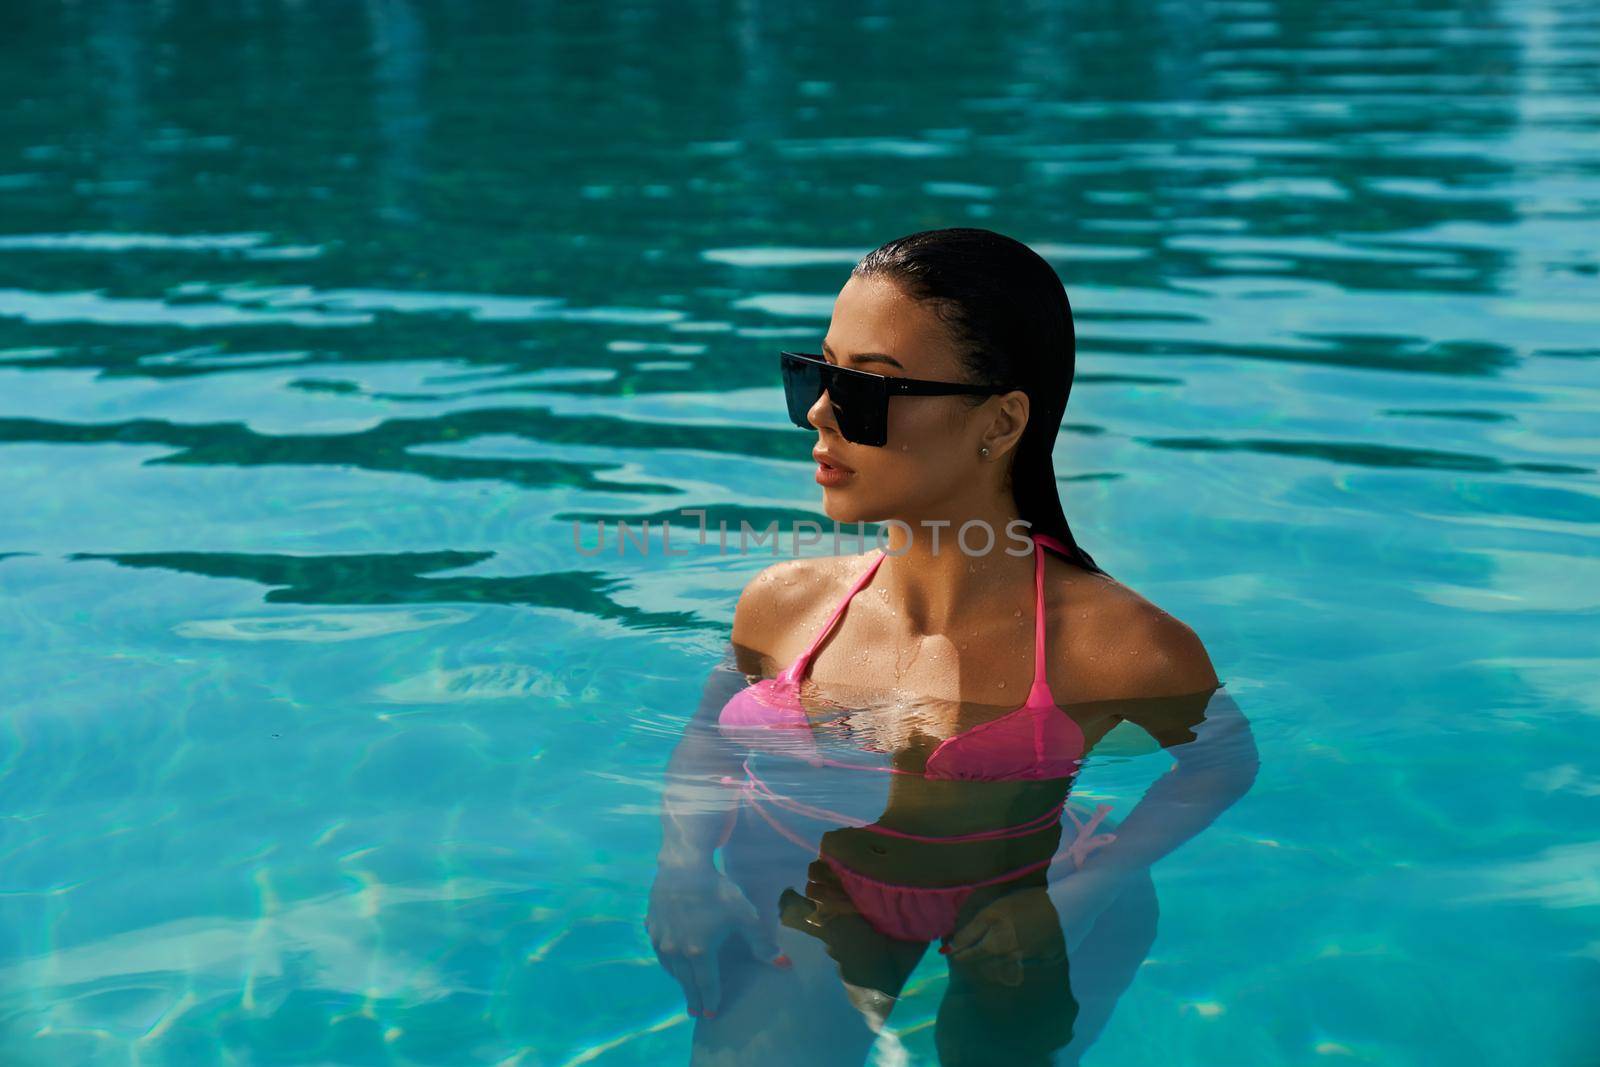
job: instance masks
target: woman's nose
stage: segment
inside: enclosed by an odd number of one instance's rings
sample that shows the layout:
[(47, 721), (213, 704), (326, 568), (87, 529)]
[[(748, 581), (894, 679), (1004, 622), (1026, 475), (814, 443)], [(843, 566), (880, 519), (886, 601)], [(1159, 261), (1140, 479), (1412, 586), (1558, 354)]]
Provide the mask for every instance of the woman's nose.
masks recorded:
[(820, 430), (824, 427), (838, 431), (834, 421), (834, 413), (832, 401), (827, 390), (823, 390), (818, 399), (807, 412), (807, 420), (816, 428)]

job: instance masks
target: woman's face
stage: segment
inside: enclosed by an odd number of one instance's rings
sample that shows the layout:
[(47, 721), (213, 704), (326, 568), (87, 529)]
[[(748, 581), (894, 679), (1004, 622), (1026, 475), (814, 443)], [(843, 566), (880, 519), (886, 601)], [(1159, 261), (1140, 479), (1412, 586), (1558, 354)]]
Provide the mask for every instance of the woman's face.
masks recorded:
[[(991, 427), (998, 398), (991, 398), (975, 409), (959, 396), (890, 397), (885, 446), (877, 447), (849, 443), (840, 433), (826, 392), (808, 412), (808, 419), (821, 435), (816, 448), (855, 473), (824, 486), (824, 512), (837, 523), (875, 522), (895, 518), (914, 523), (923, 518), (960, 520), (964, 509), (956, 505), (980, 484), (980, 465), (979, 449), (986, 428)], [(887, 279), (851, 277), (837, 296), (822, 355), (831, 363), (887, 376), (958, 382), (968, 380), (946, 329), (929, 307), (916, 303)]]

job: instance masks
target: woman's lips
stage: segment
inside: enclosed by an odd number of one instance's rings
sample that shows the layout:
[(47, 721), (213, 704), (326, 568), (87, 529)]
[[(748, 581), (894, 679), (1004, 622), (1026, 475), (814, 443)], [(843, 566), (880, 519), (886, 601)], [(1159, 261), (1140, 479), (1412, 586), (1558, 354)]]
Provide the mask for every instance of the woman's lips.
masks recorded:
[(854, 475), (854, 471), (838, 463), (825, 453), (813, 452), (813, 457), (817, 462), (815, 477), (816, 482), (824, 486), (837, 486), (847, 483)]
[(819, 461), (815, 473), (815, 482), (826, 487), (844, 485), (854, 477), (854, 472), (835, 467), (828, 466), (825, 462)]

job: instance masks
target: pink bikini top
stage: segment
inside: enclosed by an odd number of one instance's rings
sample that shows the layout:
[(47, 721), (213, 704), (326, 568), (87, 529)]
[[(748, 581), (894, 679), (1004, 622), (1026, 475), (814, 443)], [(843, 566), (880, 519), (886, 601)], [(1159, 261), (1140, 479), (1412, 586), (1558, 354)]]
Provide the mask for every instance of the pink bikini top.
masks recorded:
[[(1076, 722), (1056, 704), (1045, 677), (1045, 625), (1042, 544), (1067, 553), (1064, 543), (1045, 534), (1032, 534), (1035, 545), (1035, 628), (1034, 679), (1025, 704), (1012, 712), (943, 740), (928, 757), (922, 776), (929, 779), (994, 780), (1063, 778), (1075, 774), (1083, 757), (1084, 737)], [(918, 772), (830, 760), (819, 756), (810, 735), (811, 724), (799, 698), (799, 686), (820, 644), (832, 630), (855, 594), (867, 585), (887, 554), (880, 548), (878, 557), (859, 577), (806, 650), (774, 678), (761, 680), (736, 694), (719, 712), (718, 725), (725, 731), (764, 727), (804, 729), (798, 751), (787, 749), (816, 765), (826, 764), (899, 773)]]

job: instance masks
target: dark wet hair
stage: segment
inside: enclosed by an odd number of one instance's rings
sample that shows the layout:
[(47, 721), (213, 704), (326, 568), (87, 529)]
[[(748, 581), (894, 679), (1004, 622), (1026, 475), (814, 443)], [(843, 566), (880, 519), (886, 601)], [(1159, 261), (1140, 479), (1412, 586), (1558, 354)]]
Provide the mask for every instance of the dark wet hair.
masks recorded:
[[(1052, 451), (1067, 404), (1075, 370), (1075, 328), (1065, 286), (1049, 263), (1022, 242), (987, 229), (959, 227), (920, 231), (887, 242), (861, 259), (852, 270), (853, 276), (889, 279), (915, 301), (928, 304), (950, 331), (960, 349), (960, 359), (972, 383), (1019, 387), (1030, 399), (1030, 416), (1014, 453), (1009, 482), (1020, 517), (1029, 523), (1031, 531), (1053, 536), (1069, 547), (1068, 559), (1090, 572), (1106, 573), (1074, 539), (1064, 513), (1054, 474)], [(987, 398), (967, 397), (975, 407)]]

